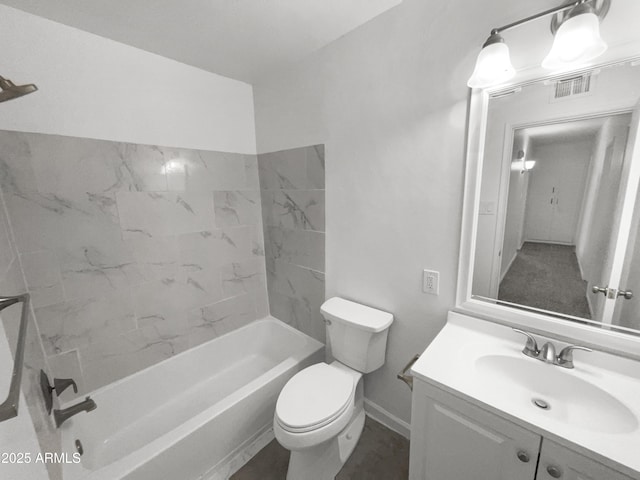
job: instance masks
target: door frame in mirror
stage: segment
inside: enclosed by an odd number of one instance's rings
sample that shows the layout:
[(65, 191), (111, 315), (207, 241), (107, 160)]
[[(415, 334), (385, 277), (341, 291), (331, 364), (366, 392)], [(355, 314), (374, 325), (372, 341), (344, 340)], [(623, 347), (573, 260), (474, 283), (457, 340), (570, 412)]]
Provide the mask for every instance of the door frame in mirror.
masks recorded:
[[(503, 241), (507, 227), (507, 217), (511, 167), (513, 158), (513, 147), (517, 131), (542, 126), (556, 125), (600, 118), (607, 118), (620, 115), (633, 114), (634, 110), (638, 109), (639, 101), (634, 109), (625, 107), (584, 114), (585, 113), (564, 117), (556, 117), (546, 120), (536, 120), (525, 123), (516, 123), (508, 120), (505, 124), (504, 144), (502, 150), (502, 157), (499, 171), (500, 177), (496, 208), (496, 215), (498, 219), (495, 225), (492, 264), (490, 275), (490, 284), (488, 300), (497, 299), (499, 286), (501, 282), (501, 269), (502, 259), (500, 255), (504, 248), (503, 242), (497, 240), (499, 239)], [(558, 316), (581, 321), (585, 319), (568, 314), (558, 313)], [(621, 195), (617, 200), (621, 204), (616, 207), (621, 210), (625, 199)], [(482, 295), (474, 295), (478, 297), (486, 297)], [(596, 320), (594, 324), (599, 324)]]
[[(470, 91), (463, 207), (456, 302), (454, 310), (474, 317), (523, 329), (545, 336), (550, 336), (566, 342), (583, 344), (612, 353), (640, 360), (640, 333), (621, 327), (612, 327), (605, 325), (601, 328), (594, 324), (576, 322), (546, 314), (521, 309), (477, 299), (472, 297), (473, 272), (478, 218), (477, 213), (480, 201), (482, 172), (489, 103), (492, 93), (500, 89), (475, 89)], [(634, 161), (640, 161), (640, 151), (634, 150)], [(555, 77), (551, 77), (534, 80), (537, 81), (549, 80)], [(520, 86), (534, 82), (529, 79)], [(614, 63), (632, 60), (624, 59)], [(508, 88), (517, 88), (517, 84)]]

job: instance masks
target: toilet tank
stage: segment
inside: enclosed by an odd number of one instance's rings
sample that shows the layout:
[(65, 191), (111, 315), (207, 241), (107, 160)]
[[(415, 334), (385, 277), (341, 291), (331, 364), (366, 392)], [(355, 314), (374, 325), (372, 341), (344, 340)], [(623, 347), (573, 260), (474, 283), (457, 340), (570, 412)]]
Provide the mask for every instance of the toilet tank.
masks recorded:
[(386, 346), (388, 330), (393, 320), (393, 315), (389, 313), (337, 297), (333, 297), (326, 301), (321, 307), (322, 314), (325, 319), (327, 336), (333, 357), (340, 362), (359, 372), (368, 373), (380, 368), (385, 363)]

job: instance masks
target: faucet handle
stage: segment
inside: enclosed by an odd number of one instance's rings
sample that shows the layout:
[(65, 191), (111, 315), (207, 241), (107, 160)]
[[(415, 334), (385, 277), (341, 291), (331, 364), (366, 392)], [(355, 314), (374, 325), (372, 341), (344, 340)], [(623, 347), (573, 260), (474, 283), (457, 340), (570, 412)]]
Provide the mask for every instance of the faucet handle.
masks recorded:
[(557, 365), (567, 368), (574, 368), (573, 361), (573, 350), (581, 350), (589, 352), (592, 352), (592, 349), (583, 346), (577, 345), (568, 345), (567, 347), (563, 348), (557, 357)]
[(537, 358), (540, 352), (537, 343), (536, 339), (529, 333), (525, 331), (515, 328), (513, 328), (513, 331), (525, 335), (527, 339), (525, 346), (522, 351), (522, 353), (528, 356), (533, 358)]
[(72, 378), (64, 379), (54, 378), (54, 388), (57, 396), (60, 396), (69, 386), (73, 386), (74, 393), (78, 393), (78, 388), (76, 383)]

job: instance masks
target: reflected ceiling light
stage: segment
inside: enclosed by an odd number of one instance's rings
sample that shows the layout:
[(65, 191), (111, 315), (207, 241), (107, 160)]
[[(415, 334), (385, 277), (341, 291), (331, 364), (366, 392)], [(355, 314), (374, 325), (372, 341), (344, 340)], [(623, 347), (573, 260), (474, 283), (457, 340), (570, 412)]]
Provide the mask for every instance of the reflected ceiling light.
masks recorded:
[(181, 173), (185, 172), (185, 167), (184, 162), (179, 159), (174, 160), (170, 160), (162, 167), (161, 172), (162, 174)]
[(472, 88), (484, 88), (504, 83), (516, 74), (511, 62), (508, 48), (500, 33), (533, 20), (550, 15), (554, 15), (551, 24), (554, 41), (552, 49), (542, 64), (544, 68), (558, 69), (581, 64), (602, 54), (607, 48), (606, 43), (600, 38), (599, 23), (608, 11), (611, 0), (577, 0), (492, 30), (477, 59), (474, 71), (467, 84)]
[(535, 167), (536, 161), (534, 160), (526, 160), (526, 154), (524, 150), (519, 150), (517, 153), (516, 158), (512, 161), (511, 170), (516, 171), (520, 171), (521, 175), (529, 171)]

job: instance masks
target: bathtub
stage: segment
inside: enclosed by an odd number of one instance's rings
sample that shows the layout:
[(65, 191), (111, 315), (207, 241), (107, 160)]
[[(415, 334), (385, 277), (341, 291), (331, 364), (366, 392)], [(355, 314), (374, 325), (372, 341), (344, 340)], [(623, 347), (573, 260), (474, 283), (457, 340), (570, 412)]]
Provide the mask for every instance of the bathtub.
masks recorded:
[(186, 480), (223, 478), (241, 465), (244, 451), (261, 437), (270, 435), (277, 396), (284, 385), (296, 372), (307, 366), (324, 360), (323, 344), (271, 317), (267, 317), (194, 348), (91, 393), (98, 407), (92, 412), (79, 414), (61, 425), (63, 452), (71, 456), (76, 450), (75, 441), (79, 438), (84, 451), (79, 464), (64, 464), (63, 480), (144, 480), (173, 479)]

